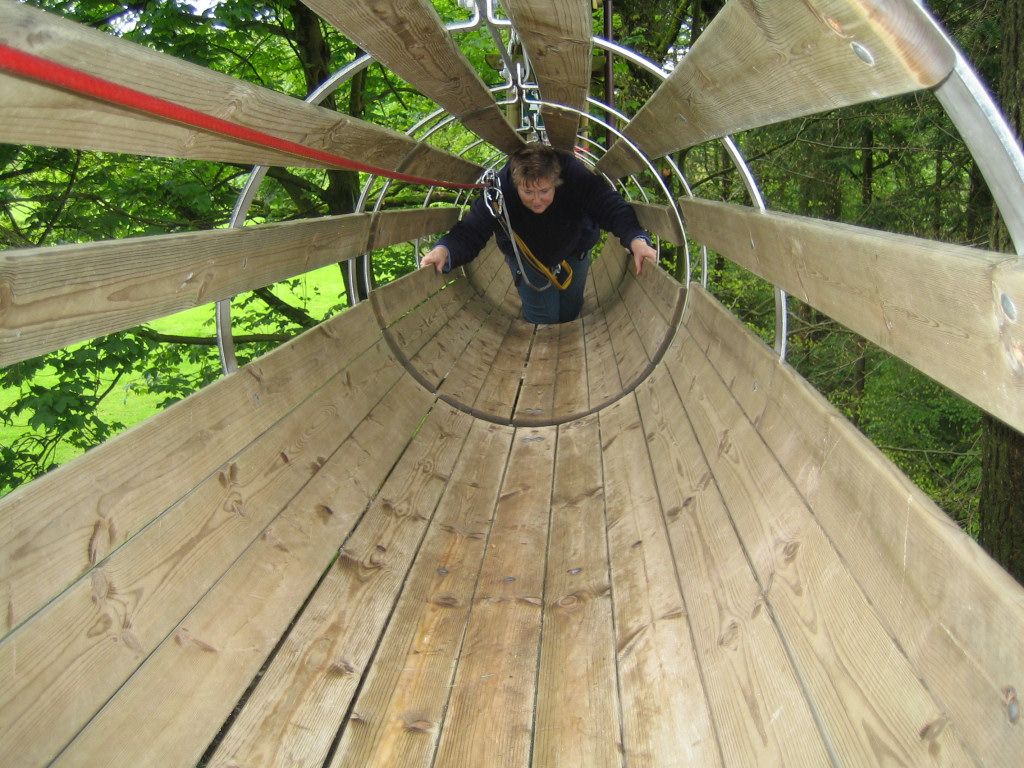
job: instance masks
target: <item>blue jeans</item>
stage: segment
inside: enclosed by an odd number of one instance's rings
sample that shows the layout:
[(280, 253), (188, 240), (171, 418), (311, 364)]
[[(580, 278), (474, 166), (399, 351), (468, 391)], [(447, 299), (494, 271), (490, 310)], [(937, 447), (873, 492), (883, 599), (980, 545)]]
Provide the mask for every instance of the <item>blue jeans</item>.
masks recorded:
[[(524, 260), (523, 266), (531, 284), (538, 286), (551, 285), (543, 291), (537, 291), (530, 287), (520, 274), (517, 262), (513, 259), (505, 259), (513, 275), (521, 299), (524, 319), (528, 322), (539, 324), (551, 324), (569, 322), (577, 318), (582, 308), (585, 288), (590, 259), (589, 250), (579, 258), (568, 259), (573, 271), (572, 284), (563, 292), (549, 282), (548, 278)], [(558, 275), (559, 280), (563, 280), (563, 275)]]

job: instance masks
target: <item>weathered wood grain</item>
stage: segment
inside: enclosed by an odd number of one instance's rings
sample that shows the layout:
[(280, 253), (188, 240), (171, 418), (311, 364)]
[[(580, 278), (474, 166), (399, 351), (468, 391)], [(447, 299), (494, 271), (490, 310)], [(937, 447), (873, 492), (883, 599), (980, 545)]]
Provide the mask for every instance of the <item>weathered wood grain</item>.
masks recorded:
[(591, 313), (597, 308), (597, 292), (593, 268), (593, 261), (591, 261), (591, 268), (588, 272), (587, 280), (584, 292), (584, 299), (581, 311), (581, 317)]
[(571, 322), (559, 325), (558, 356), (554, 387), (553, 416), (560, 421), (588, 410), (589, 398), (586, 357), (586, 342), (582, 321)]
[(657, 766), (671, 764), (720, 766), (720, 751), (710, 714), (672, 555), (635, 396), (629, 395), (600, 412), (600, 423), (610, 566), (614, 600), (617, 666), (622, 710), (625, 761), (629, 766)]
[(545, 562), (538, 554), (546, 549), (550, 513), (556, 434), (555, 428), (517, 429), (497, 507), (444, 722), (434, 765), (443, 768), (496, 764), (509, 768), (527, 768), (529, 762), (543, 598)]
[(472, 290), (467, 287), (466, 292), (469, 296), (456, 314), (443, 326), (430, 339), (411, 359), (411, 363), (436, 390), (459, 362), (482, 328), (489, 322), (494, 309), (493, 305), (472, 294)]
[(547, 564), (544, 621), (538, 679), (536, 726), (533, 765), (537, 768), (596, 768), (622, 765), (619, 722), (620, 714), (616, 681), (614, 633), (606, 535), (600, 436), (596, 415), (559, 426)]
[(665, 359), (694, 430), (765, 597), (765, 607), (772, 614), (827, 739), (841, 764), (876, 764), (886, 759), (903, 764), (967, 765), (970, 761), (945, 713), (921, 683), (899, 646), (894, 642), (801, 497), (711, 365), (689, 335), (681, 331)]
[(478, 256), (463, 268), (471, 283), (481, 295), (487, 295), (488, 289), (497, 275), (502, 269), (507, 270), (504, 264), (504, 258), (495, 241), (492, 237)]
[(558, 360), (559, 324), (537, 326), (528, 357), (520, 365), (522, 376), (522, 383), (516, 403), (513, 418), (517, 424), (525, 423), (523, 419), (541, 423), (552, 420)]
[(447, 283), (459, 280), (461, 276), (439, 274), (432, 268), (420, 268), (370, 292), (370, 299), (384, 328), (390, 328), (432, 298), (439, 296), (441, 290)]
[(225, 571), (225, 563), (235, 560), (300, 489), (319, 471), (324, 461), (403, 371), (378, 343), (347, 376), (339, 373), (249, 446), (218, 467), (155, 522), (103, 560), (0, 645), (0, 668), (11, 671), (8, 684), (0, 692), (0, 724), (5, 732), (4, 749), (33, 763), (52, 759), (124, 681), (168, 635)]
[(636, 392), (669, 535), (719, 742), (727, 766), (828, 766), (829, 757), (802, 688), (765, 604), (760, 587), (746, 558), (726, 508), (668, 372), (661, 365)]
[(681, 246), (685, 240), (685, 235), (681, 228), (677, 218), (671, 207), (660, 205), (632, 202), (631, 206), (635, 212), (642, 227), (650, 233), (671, 243)]
[(775, 354), (740, 327), (723, 334), (722, 329), (737, 325), (735, 318), (700, 289), (687, 310), (687, 326), (723, 378), (803, 496), (891, 634), (903, 648), (919, 676), (935, 696), (970, 750), (988, 765), (1012, 766), (1024, 746), (1023, 737), (1008, 715), (1007, 690), (1023, 690), (1024, 670), (1009, 638), (1024, 634), (1024, 596), (1020, 587), (916, 487), (787, 366), (780, 365)]
[(612, 400), (622, 392), (622, 384), (611, 341), (607, 318), (602, 308), (583, 318), (589, 402), (590, 407), (595, 408)]
[(620, 300), (611, 304), (606, 314), (611, 345), (624, 390), (634, 386), (647, 370), (650, 361), (646, 350), (646, 346), (638, 328), (634, 323), (624, 302)]
[(381, 335), (368, 306), (356, 307), (292, 341), (115, 438), (0, 500), (0, 617), (4, 636), (173, 505), (187, 490), (200, 485), (231, 458), (371, 346)]
[(1024, 429), (1024, 321), (1018, 308), (1024, 307), (1024, 265), (1014, 256), (782, 214), (763, 214), (744, 207), (706, 201), (681, 200), (694, 237), (867, 338), (1018, 429)]
[[(473, 183), (483, 170), (477, 165), (418, 143), (396, 131), (367, 123), (175, 58), (40, 11), (13, 0), (1, 0), (0, 9), (5, 23), (0, 28), (0, 41), (12, 47), (222, 119), (281, 138), (378, 167), (461, 183)], [(278, 166), (306, 166), (318, 163), (199, 131), (9, 76), (0, 74), (0, 141), (116, 152)]]
[(511, 323), (513, 318), (501, 313), (492, 313), (487, 322), (483, 323), (466, 351), (449, 371), (445, 379), (438, 389), (440, 394), (466, 405), (475, 403), (488, 373)]
[(514, 434), (512, 428), (476, 421), (423, 543), (388, 628), (330, 766), (352, 768), (430, 765), (437, 743), (487, 543), (499, 489)]
[[(130, 328), (150, 320), (223, 299), (365, 253), (371, 228), (370, 214), (349, 215), (231, 229), (124, 239), (85, 244), (13, 250), (0, 253), (0, 365), (4, 366), (86, 339)], [(454, 209), (428, 209), (424, 211), (395, 211), (379, 214), (372, 222), (381, 228), (375, 235), (376, 248), (446, 229), (454, 219)]]
[(392, 209), (374, 213), (369, 231), (369, 239), (366, 247), (366, 251), (373, 251), (392, 245), (446, 232), (459, 220), (460, 208), (452, 206), (437, 206), (428, 208)]
[[(674, 331), (661, 312), (663, 308), (655, 306), (634, 275), (627, 273), (619, 287), (622, 305), (632, 322), (646, 356), (648, 362), (653, 361), (668, 336)], [(657, 271), (649, 265), (647, 271), (652, 272)]]
[[(376, 439), (399, 444), (401, 457), (358, 526), (342, 547), (341, 553), (272, 660), (211, 761), (210, 766), (265, 765), (322, 766), (344, 714), (359, 685), (361, 672), (370, 664), (377, 641), (387, 623), (406, 574), (464, 444), (473, 419), (443, 404), (436, 404), (407, 450), (405, 446), (433, 398), (417, 387), (418, 394), (410, 399), (417, 408), (391, 406), (402, 418), (385, 417), (385, 428), (378, 427)], [(367, 455), (362, 465), (377, 463)], [(357, 432), (352, 443), (357, 444), (363, 436)]]
[[(58, 759), (58, 766), (92, 766), (104, 763), (139, 766), (193, 766), (200, 759), (290, 622), (331, 561), (342, 539), (357, 521), (393, 462), (402, 452), (433, 399), (404, 375), (276, 518), (239, 557), (211, 589)], [(299, 689), (267, 706), (265, 711), (281, 713), (298, 694)], [(380, 446), (374, 457), (369, 455), (363, 445)], [(276, 759), (256, 760), (252, 764), (276, 764)], [(284, 722), (273, 720), (275, 736)], [(322, 736), (330, 738), (330, 727), (323, 729)]]
[(615, 288), (623, 274), (618, 268), (618, 262), (622, 250), (617, 245), (607, 241), (590, 267), (589, 276), (594, 280), (596, 302), (599, 307), (606, 308), (613, 303), (616, 296)]
[[(805, 2), (778, 2), (774, 0), (729, 0), (704, 31), (685, 58), (635, 116), (623, 132), (650, 157), (656, 157), (718, 137), (759, 126), (936, 85), (952, 70), (956, 53), (917, 3), (886, 0), (809, 0)], [(614, 178), (643, 170), (643, 164), (618, 140), (598, 164), (598, 169)]]
[[(585, 112), (592, 67), (591, 55), (592, 15), (590, 3), (586, 0), (508, 0), (503, 4), (529, 57), (544, 100)], [(580, 116), (572, 112), (543, 107), (542, 114), (549, 140), (554, 146), (571, 151), (575, 145)]]
[[(385, 335), (393, 340), (396, 347), (406, 358), (413, 359), (419, 356), (425, 345), (430, 344), (446, 333), (444, 329), (454, 320), (463, 317), (467, 314), (466, 305), (475, 296), (464, 277), (460, 276), (455, 281), (447, 284), (440, 290), (400, 317), (386, 328)], [(383, 289), (379, 289), (371, 293), (371, 300), (379, 307), (377, 295)]]
[(525, 361), (527, 360), (533, 343), (537, 326), (517, 318), (512, 320), (482, 383), (481, 389), (474, 402), (474, 407), (484, 413), (489, 414), (501, 420), (511, 420), (521, 387)]
[(664, 321), (670, 325), (677, 323), (685, 297), (685, 287), (664, 269), (660, 267), (653, 269), (645, 268), (640, 277), (636, 279), (638, 284), (647, 295), (648, 300)]
[(379, 61), (459, 119), (464, 126), (500, 149), (510, 153), (522, 145), (522, 140), (507, 121), (486, 86), (455, 44), (429, 0), (390, 0), (386, 3), (363, 0), (303, 0), (307, 6), (373, 55)]

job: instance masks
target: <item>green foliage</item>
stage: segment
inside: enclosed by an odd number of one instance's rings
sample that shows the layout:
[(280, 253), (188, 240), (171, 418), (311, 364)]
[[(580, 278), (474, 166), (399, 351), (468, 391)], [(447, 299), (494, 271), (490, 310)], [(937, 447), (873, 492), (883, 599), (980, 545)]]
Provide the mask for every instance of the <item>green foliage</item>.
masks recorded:
[[(125, 426), (117, 420), (103, 420), (97, 413), (97, 406), (115, 387), (121, 379), (148, 350), (146, 342), (128, 333), (98, 339), (89, 344), (62, 350), (44, 357), (25, 361), (0, 370), (0, 389), (17, 392), (16, 400), (0, 414), (1, 423), (10, 426), (22, 420), (28, 428), (9, 445), (0, 445), (0, 477), (6, 478), (6, 490), (50, 469), (54, 464), (62, 442), (76, 449), (85, 450), (105, 440)], [(40, 382), (41, 373), (46, 373), (48, 382), (45, 386)]]

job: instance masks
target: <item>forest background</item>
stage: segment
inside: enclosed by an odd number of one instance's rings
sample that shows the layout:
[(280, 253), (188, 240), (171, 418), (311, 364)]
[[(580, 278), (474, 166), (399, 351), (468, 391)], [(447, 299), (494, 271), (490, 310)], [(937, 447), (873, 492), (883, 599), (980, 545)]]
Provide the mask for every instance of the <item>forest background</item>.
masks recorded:
[[(750, 164), (770, 209), (997, 250), (1011, 249), (978, 168), (934, 96), (926, 92), (801, 119), (734, 137)], [(789, 361), (942, 507), (1016, 575), (1024, 578), (1024, 437), (811, 308), (791, 300)], [(185, 396), (221, 375), (209, 306), (0, 369), (0, 496)], [(0, 247), (7, 249), (226, 227), (249, 167), (0, 144)], [(30, 4), (227, 74), (303, 98), (335, 71), (363, 53), (296, 0), (136, 0), (29, 0)], [(931, 1), (928, 7), (966, 53), (1020, 134), (1024, 0)], [(340, 268), (331, 267), (235, 298), (232, 314), (242, 364), (350, 305)], [(724, 3), (719, 0), (594, 0), (594, 33), (606, 36), (604, 14), (610, 4), (614, 40), (668, 66), (680, 59)], [(255, 223), (352, 212), (363, 181), (355, 172), (273, 168), (260, 188), (248, 218)], [(323, 105), (403, 131), (436, 107), (386, 70), (374, 65), (353, 78)], [(708, 283), (713, 293), (769, 342), (774, 331), (774, 298), (771, 286), (712, 253)], [(721, 144), (708, 143), (675, 157), (698, 197), (750, 203)], [(657, 84), (651, 76), (616, 59), (613, 74), (616, 107), (628, 115), (638, 110)], [(491, 38), (477, 31), (459, 37), (460, 46), (488, 84), (502, 83)], [(416, 268), (412, 245), (374, 253), (373, 280), (384, 283)], [(421, 191), (394, 183), (385, 194), (384, 208), (420, 205)], [(450, 152), (466, 147), (474, 138), (457, 127), (430, 140)], [(454, 22), (470, 15), (456, 0), (433, 0), (441, 19)], [(592, 96), (605, 98), (606, 70), (595, 56)], [(678, 253), (666, 247), (661, 263), (680, 278), (685, 271)], [(452, 193), (438, 193), (434, 202), (452, 203)], [(466, 156), (483, 162), (483, 149)]]

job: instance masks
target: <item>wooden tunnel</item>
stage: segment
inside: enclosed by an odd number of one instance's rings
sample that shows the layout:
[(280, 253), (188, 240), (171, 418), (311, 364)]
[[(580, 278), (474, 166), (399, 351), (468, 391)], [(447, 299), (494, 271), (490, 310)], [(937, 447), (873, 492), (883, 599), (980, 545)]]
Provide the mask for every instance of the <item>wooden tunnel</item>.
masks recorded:
[[(523, 323), (501, 255), (492, 248), (465, 270), (441, 278), (423, 269), (376, 290), (362, 303), (0, 501), (0, 763), (6, 766), (874, 766), (1020, 766), (1024, 747), (1019, 698), (1024, 689), (1024, 591), (824, 399), (700, 285), (682, 286), (657, 268), (635, 277), (615, 244), (593, 262), (582, 319), (550, 328)], [(806, 301), (1019, 429), (1024, 428), (1024, 266), (1016, 257), (710, 201), (680, 200), (689, 235)], [(946, 82), (957, 54), (916, 2), (732, 0), (624, 133), (651, 157), (751, 127)], [(457, 209), (428, 208), (0, 253), (0, 361), (4, 365), (451, 227)], [(392, 169), (466, 183), (478, 178), (480, 167), (389, 130), (340, 115), (1, 0), (0, 44), (289, 141)], [(8, 73), (0, 76), (0, 140), (233, 162), (300, 165), (310, 158), (150, 116)], [(521, 142), (426, 0), (316, 0), (308, 5), (503, 152)], [(590, 57), (590, 2), (506, 0), (549, 101), (584, 110)], [(673, 243), (684, 240), (666, 205), (637, 205), (644, 226)], [(571, 144), (579, 127), (573, 112), (547, 107), (552, 141)], [(637, 170), (622, 141), (597, 166), (613, 177)]]

